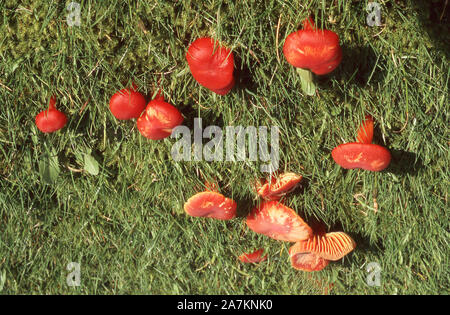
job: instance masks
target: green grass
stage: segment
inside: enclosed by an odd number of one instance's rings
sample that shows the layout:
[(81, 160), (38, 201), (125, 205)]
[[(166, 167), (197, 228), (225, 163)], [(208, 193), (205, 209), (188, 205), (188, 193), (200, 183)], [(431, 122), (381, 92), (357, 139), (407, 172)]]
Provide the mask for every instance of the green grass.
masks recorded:
[[(383, 27), (366, 26), (366, 1), (264, 1), (165, 1), (81, 1), (81, 27), (67, 27), (65, 6), (55, 1), (22, 1), (22, 5), (9, 0), (0, 2), (0, 143), (0, 294), (316, 294), (332, 283), (331, 294), (449, 294), (449, 214), (447, 202), (449, 181), (448, 52), (448, 23), (426, 22), (441, 13), (433, 3), (421, 7), (413, 1), (381, 1)], [(118, 122), (111, 114), (107, 105), (112, 93), (133, 81), (147, 94), (153, 94), (159, 82), (166, 98), (183, 112), (186, 125), (192, 127), (194, 117), (202, 117), (204, 125), (280, 126), (280, 169), (304, 175), (304, 187), (288, 197), (285, 204), (297, 210), (307, 222), (317, 219), (325, 223), (329, 231), (345, 231), (355, 239), (358, 247), (349, 256), (312, 275), (291, 268), (287, 251), (291, 244), (273, 240), (248, 230), (242, 217), (225, 222), (189, 217), (183, 211), (183, 203), (202, 188), (205, 181), (218, 182), (221, 192), (237, 201), (241, 212), (246, 212), (258, 202), (250, 184), (261, 175), (258, 163), (206, 162), (174, 162), (169, 153), (174, 140), (150, 141), (140, 135), (134, 122)], [(296, 73), (283, 57), (282, 46), (287, 35), (298, 28), (310, 11), (316, 15), (317, 24), (339, 33), (344, 52), (343, 62), (333, 73), (319, 79), (319, 97), (303, 96)], [(184, 56), (190, 41), (208, 34), (231, 46), (235, 55), (238, 84), (228, 95), (220, 97), (199, 86), (191, 76)], [(388, 169), (379, 173), (339, 168), (331, 158), (330, 151), (341, 142), (354, 140), (359, 122), (369, 113), (375, 117), (376, 141), (390, 148), (394, 158)], [(57, 95), (58, 107), (70, 117), (66, 128), (54, 134), (44, 135), (34, 125), (34, 116), (45, 107), (52, 94)], [(55, 184), (44, 184), (39, 173), (39, 162), (52, 151), (58, 155), (60, 172)], [(243, 265), (235, 259), (240, 253), (263, 246), (269, 255), (268, 261), (257, 265)], [(381, 287), (367, 286), (365, 265), (376, 261), (381, 266)], [(67, 263), (81, 263), (81, 287), (66, 286)], [(83, 171), (83, 154), (91, 150), (101, 166), (97, 177)]]

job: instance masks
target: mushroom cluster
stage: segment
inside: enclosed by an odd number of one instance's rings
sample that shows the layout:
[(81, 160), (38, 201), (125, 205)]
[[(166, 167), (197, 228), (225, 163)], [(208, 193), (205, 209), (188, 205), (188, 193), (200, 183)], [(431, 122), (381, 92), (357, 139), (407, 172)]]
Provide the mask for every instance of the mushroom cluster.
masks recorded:
[(321, 270), (327, 266), (329, 262), (339, 260), (349, 253), (356, 247), (356, 243), (346, 234), (342, 232), (324, 233), (321, 231), (314, 232), (312, 228), (292, 209), (283, 204), (279, 200), (280, 194), (284, 195), (296, 187), (303, 177), (294, 173), (283, 173), (277, 178), (272, 178), (263, 185), (256, 188), (258, 195), (263, 198), (275, 198), (270, 201), (263, 201), (259, 206), (255, 207), (247, 217), (246, 224), (253, 231), (281, 241), (296, 242), (289, 251), (292, 266), (296, 269), (306, 271), (317, 271)]
[[(262, 234), (276, 240), (296, 243), (289, 250), (292, 267), (296, 269), (306, 271), (319, 271), (328, 265), (330, 261), (339, 260), (353, 250), (356, 245), (350, 236), (342, 232), (323, 233), (322, 231), (314, 231), (295, 211), (282, 203), (279, 199), (295, 188), (302, 181), (302, 176), (291, 172), (287, 172), (277, 176), (273, 176), (265, 182), (259, 181), (256, 188), (257, 195), (264, 200), (258, 205), (246, 216), (246, 226), (255, 233)], [(207, 190), (198, 193), (189, 198), (184, 205), (185, 212), (192, 217), (199, 217), (212, 218), (220, 220), (230, 220), (236, 217), (237, 203), (233, 200), (219, 193), (216, 185), (206, 184)], [(258, 249), (249, 253), (243, 253), (237, 258), (244, 263), (257, 263), (265, 261), (267, 257), (264, 253), (264, 249)]]
[[(314, 231), (300, 216), (297, 212), (284, 204), (284, 199), (302, 180), (302, 176), (291, 172), (287, 172), (273, 177), (255, 182), (256, 193), (262, 200), (247, 216), (245, 221), (248, 228), (254, 232), (265, 235), (276, 240), (296, 243), (288, 250), (293, 268), (305, 271), (318, 271), (326, 267), (330, 261), (337, 261), (352, 251), (356, 246), (354, 240), (344, 232), (334, 232)], [(304, 92), (308, 95), (314, 95), (316, 91), (313, 75), (326, 75), (338, 67), (343, 57), (338, 35), (334, 31), (318, 29), (310, 16), (303, 23), (303, 28), (288, 35), (283, 46), (283, 53), (288, 63), (297, 68)], [(181, 125), (184, 119), (181, 113), (176, 107), (165, 100), (160, 91), (148, 104), (145, 96), (140, 92), (134, 83), (132, 87), (119, 90), (110, 98), (109, 108), (113, 116), (119, 120), (136, 119), (137, 130), (145, 137), (154, 141), (169, 137), (175, 127)], [(201, 37), (192, 42), (188, 48), (185, 57), (191, 74), (195, 81), (212, 92), (223, 96), (229, 93), (235, 84), (234, 69), (234, 56), (232, 50), (210, 37)], [(356, 142), (342, 144), (333, 149), (331, 155), (336, 163), (346, 169), (358, 168), (375, 172), (383, 170), (389, 165), (391, 158), (389, 150), (382, 146), (372, 143), (374, 126), (373, 117), (367, 116), (358, 131)], [(236, 217), (237, 203), (219, 192), (217, 186), (213, 186), (209, 189), (198, 193), (189, 198), (184, 205), (185, 213), (193, 217), (211, 218), (221, 220), (230, 220)], [(47, 110), (40, 112), (35, 118), (36, 128), (45, 133), (56, 132), (67, 124), (67, 116), (55, 107), (56, 99), (52, 96)], [(248, 263), (262, 262), (267, 259), (263, 249), (257, 249), (248, 253), (241, 254), (238, 258), (241, 262)]]

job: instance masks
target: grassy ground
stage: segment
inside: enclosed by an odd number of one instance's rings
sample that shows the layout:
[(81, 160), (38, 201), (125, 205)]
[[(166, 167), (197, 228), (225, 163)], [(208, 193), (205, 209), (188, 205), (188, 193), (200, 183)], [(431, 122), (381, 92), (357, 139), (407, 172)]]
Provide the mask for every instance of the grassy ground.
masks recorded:
[[(443, 1), (421, 5), (414, 1), (380, 0), (383, 26), (370, 28), (366, 23), (366, 1), (264, 1), (162, 1), (102, 1), (78, 0), (81, 4), (81, 26), (69, 27), (66, 22), (67, 9), (56, 1), (0, 1), (0, 155), (0, 292), (4, 294), (30, 293), (39, 294), (114, 294), (135, 293), (170, 294), (320, 294), (332, 284), (331, 294), (449, 294), (449, 215), (447, 200), (449, 180), (448, 123), (449, 37), (447, 16), (441, 17)], [(142, 138), (133, 122), (117, 122), (107, 107), (112, 93), (134, 80), (144, 93), (151, 95), (159, 81), (166, 98), (183, 112), (186, 125), (192, 127), (194, 117), (202, 117), (205, 125), (280, 126), (280, 169), (303, 174), (304, 185), (287, 199), (287, 205), (297, 210), (306, 221), (321, 220), (330, 231), (346, 231), (357, 241), (356, 251), (312, 275), (292, 269), (287, 252), (291, 244), (276, 241), (248, 230), (242, 217), (226, 222), (186, 217), (182, 204), (208, 181), (218, 182), (221, 192), (236, 200), (243, 214), (258, 202), (249, 183), (261, 175), (258, 163), (206, 162), (174, 162), (170, 154), (173, 138), (155, 142)], [(339, 33), (345, 57), (336, 71), (320, 79), (318, 97), (304, 97), (294, 69), (285, 61), (281, 49), (287, 35), (298, 28), (310, 11), (316, 15), (317, 24)], [(234, 49), (238, 84), (227, 97), (214, 95), (194, 82), (184, 58), (188, 44), (201, 35), (212, 35)], [(329, 154), (336, 145), (354, 139), (357, 126), (367, 112), (375, 116), (376, 141), (390, 148), (394, 159), (388, 169), (379, 173), (354, 170), (346, 171), (336, 165)], [(53, 93), (69, 119), (67, 126), (56, 134), (44, 135), (34, 125), (34, 116), (44, 108)], [(49, 155), (56, 155), (60, 173), (53, 184), (45, 184), (38, 169)], [(238, 254), (263, 246), (269, 255), (268, 261), (257, 265), (243, 265), (236, 260)], [(81, 287), (67, 287), (67, 263), (81, 263)], [(381, 286), (368, 286), (366, 266), (373, 261), (380, 265)], [(88, 151), (101, 164), (97, 176), (84, 171), (84, 156)]]

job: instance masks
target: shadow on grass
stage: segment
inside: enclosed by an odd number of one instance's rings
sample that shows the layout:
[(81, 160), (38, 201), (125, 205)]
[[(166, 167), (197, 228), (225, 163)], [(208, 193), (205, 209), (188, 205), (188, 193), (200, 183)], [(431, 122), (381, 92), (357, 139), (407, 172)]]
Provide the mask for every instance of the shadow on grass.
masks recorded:
[(360, 87), (363, 87), (370, 83), (370, 84), (384, 81), (385, 71), (379, 71), (378, 67), (382, 66), (384, 62), (384, 57), (382, 56), (377, 57), (371, 46), (361, 47), (354, 47), (342, 46), (343, 56), (342, 62), (336, 70), (327, 75), (321, 76), (317, 76), (317, 82), (320, 87), (325, 89), (329, 87), (331, 78), (335, 78), (339, 82), (344, 82), (347, 84), (356, 84)]
[[(367, 237), (365, 237), (360, 233), (349, 232), (344, 229), (340, 222), (336, 222), (330, 226), (327, 232), (337, 232), (341, 231), (347, 234), (355, 241), (356, 245), (355, 251), (357, 251), (364, 256), (371, 254), (375, 256), (379, 255), (380, 251), (383, 252), (385, 248), (384, 243), (383, 245), (383, 240), (380, 239), (375, 242), (370, 242)], [(350, 259), (344, 259), (344, 265), (350, 267), (352, 264)]]
[(258, 203), (258, 202), (253, 199), (249, 198), (245, 197), (247, 198), (243, 198), (237, 199), (235, 200), (238, 206), (237, 209), (236, 217), (239, 218), (246, 218), (247, 216)]
[(387, 171), (396, 175), (406, 175), (404, 174), (416, 175), (420, 170), (424, 168), (423, 162), (419, 159), (415, 153), (402, 150), (390, 150), (392, 158), (390, 164), (386, 170)]
[(253, 81), (253, 76), (248, 65), (243, 62), (239, 56), (240, 55), (235, 55), (235, 71), (234, 76), (236, 81), (235, 86), (233, 89), (237, 89), (239, 91), (243, 90), (244, 91), (247, 89), (254, 93), (257, 93), (257, 86), (254, 80)]
[(449, 0), (435, 0), (433, 1), (414, 1), (413, 6), (416, 11), (423, 30), (427, 33), (437, 50), (446, 56), (448, 60), (450, 57), (450, 51), (449, 47), (450, 37), (450, 20), (449, 16), (450, 4)]
[[(404, 174), (416, 175), (420, 170), (424, 168), (422, 161), (418, 158), (416, 153), (405, 151), (406, 150), (389, 149), (390, 142), (388, 138), (386, 138), (386, 146), (389, 150), (391, 154), (391, 161), (388, 167), (385, 171), (397, 175), (406, 175)], [(374, 128), (374, 142), (383, 146), (382, 136), (380, 128)]]

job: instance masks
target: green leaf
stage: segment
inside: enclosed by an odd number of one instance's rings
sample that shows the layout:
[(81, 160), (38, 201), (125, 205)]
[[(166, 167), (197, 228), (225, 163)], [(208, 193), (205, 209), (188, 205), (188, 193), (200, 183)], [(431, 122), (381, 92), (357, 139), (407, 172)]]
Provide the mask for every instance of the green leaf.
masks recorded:
[(299, 68), (297, 68), (297, 73), (300, 75), (301, 85), (302, 90), (308, 95), (311, 96), (315, 95), (316, 87), (313, 76), (312, 72), (310, 70)]
[(97, 161), (91, 154), (87, 153), (84, 156), (84, 169), (89, 173), (92, 175), (98, 175), (99, 171), (99, 165)]
[(60, 170), (59, 165), (58, 158), (56, 154), (51, 155), (45, 154), (39, 163), (39, 171), (41, 179), (41, 180), (47, 184), (53, 184), (56, 180), (59, 174)]

